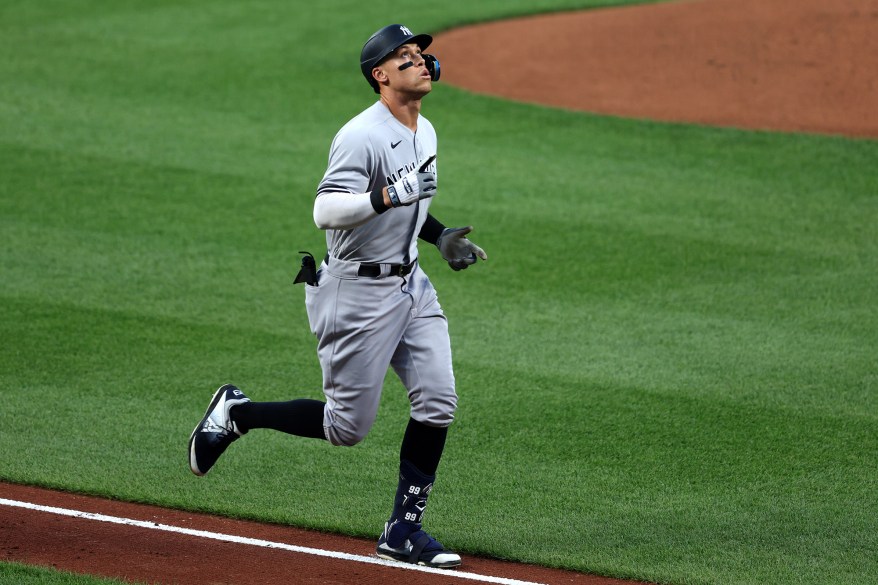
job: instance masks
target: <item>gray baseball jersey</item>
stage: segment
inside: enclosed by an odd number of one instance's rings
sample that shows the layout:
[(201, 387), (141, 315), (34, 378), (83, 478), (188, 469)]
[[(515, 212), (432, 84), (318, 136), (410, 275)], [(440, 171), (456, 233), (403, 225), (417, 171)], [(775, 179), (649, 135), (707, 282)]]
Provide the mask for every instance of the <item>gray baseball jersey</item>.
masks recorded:
[[(418, 162), (436, 153), (437, 140), (434, 128), (426, 118), (419, 116), (416, 134), (412, 132), (395, 118), (380, 100), (346, 124), (335, 136), (330, 151), (328, 168), (317, 190), (318, 197), (323, 193), (337, 191), (353, 193), (365, 193), (393, 183), (417, 168)], [(327, 249), (333, 257), (355, 262), (405, 264), (417, 257), (417, 235), (427, 216), (430, 199), (424, 199), (412, 205), (388, 211), (358, 227), (348, 230), (327, 229)], [(430, 168), (436, 172), (435, 161)]]
[[(374, 422), (386, 373), (391, 365), (408, 391), (412, 418), (430, 426), (450, 426), (457, 403), (447, 323), (430, 280), (419, 266), (405, 277), (390, 276), (384, 268), (379, 277), (359, 277), (359, 264), (405, 264), (417, 258), (417, 236), (427, 216), (429, 198), (408, 206), (391, 209), (352, 229), (327, 229), (327, 245), (331, 259), (318, 270), (318, 286), (306, 286), (306, 307), (312, 332), (317, 336), (325, 397), (324, 428), (328, 440), (337, 445), (354, 445), (365, 437)], [(332, 142), (327, 170), (318, 188), (318, 196), (331, 192), (365, 193), (394, 182), (416, 168), (418, 162), (436, 153), (437, 141), (433, 126), (424, 118), (419, 116), (417, 133), (403, 126), (380, 101), (344, 125)]]

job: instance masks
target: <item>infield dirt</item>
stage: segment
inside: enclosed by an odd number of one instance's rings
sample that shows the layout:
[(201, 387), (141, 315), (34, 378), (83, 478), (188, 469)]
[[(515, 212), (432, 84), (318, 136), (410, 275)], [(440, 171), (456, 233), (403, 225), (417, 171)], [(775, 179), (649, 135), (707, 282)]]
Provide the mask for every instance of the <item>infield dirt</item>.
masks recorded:
[(431, 51), (441, 58), (442, 81), (476, 92), (571, 109), (618, 116), (756, 129), (836, 134), (878, 138), (878, 0), (691, 0), (648, 5), (559, 13), (458, 28), (435, 36)]

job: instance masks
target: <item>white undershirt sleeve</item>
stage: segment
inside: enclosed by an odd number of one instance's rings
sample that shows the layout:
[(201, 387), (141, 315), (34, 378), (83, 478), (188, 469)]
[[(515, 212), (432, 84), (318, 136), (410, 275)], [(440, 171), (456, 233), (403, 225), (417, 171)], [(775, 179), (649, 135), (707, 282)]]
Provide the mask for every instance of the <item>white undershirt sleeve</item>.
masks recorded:
[(319, 229), (351, 229), (360, 225), (378, 215), (371, 201), (371, 193), (323, 192), (316, 197), (313, 214), (314, 221)]

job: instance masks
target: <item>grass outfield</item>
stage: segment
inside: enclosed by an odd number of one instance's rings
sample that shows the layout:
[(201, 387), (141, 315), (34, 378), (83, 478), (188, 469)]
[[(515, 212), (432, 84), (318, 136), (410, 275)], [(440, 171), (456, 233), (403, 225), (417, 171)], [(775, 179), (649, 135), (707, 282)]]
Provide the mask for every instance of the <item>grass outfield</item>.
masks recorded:
[[(461, 401), (427, 519), (437, 538), (458, 550), (611, 575), (678, 584), (841, 584), (878, 582), (878, 235), (878, 141), (737, 131), (622, 120), (503, 102), (438, 84), (423, 109), (439, 131), (442, 187), (431, 208), (447, 225), (476, 225), (473, 236), (491, 260), (458, 274), (424, 246), (422, 259), (449, 317)], [(6, 2), (0, 5), (0, 362), (0, 478), (137, 501), (375, 537), (391, 507), (398, 447), (408, 414), (403, 386), (389, 375), (379, 417), (368, 439), (350, 450), (258, 430), (233, 446), (207, 478), (197, 478), (188, 471), (185, 443), (214, 389), (234, 381), (258, 401), (320, 396), (321, 377), (299, 287), (292, 286), (299, 250), (324, 251), (324, 238), (311, 221), (311, 205), (334, 132), (374, 99), (355, 65), (362, 40), (387, 21), (397, 20), (421, 31), (528, 10), (583, 6), (588, 2), (454, 2), (423, 6), (333, 1), (331, 10), (294, 2), (150, 2)]]
[(104, 579), (81, 575), (49, 568), (28, 566), (16, 563), (0, 562), (0, 583), (5, 583), (19, 585), (116, 585), (131, 584), (131, 582), (113, 579)]

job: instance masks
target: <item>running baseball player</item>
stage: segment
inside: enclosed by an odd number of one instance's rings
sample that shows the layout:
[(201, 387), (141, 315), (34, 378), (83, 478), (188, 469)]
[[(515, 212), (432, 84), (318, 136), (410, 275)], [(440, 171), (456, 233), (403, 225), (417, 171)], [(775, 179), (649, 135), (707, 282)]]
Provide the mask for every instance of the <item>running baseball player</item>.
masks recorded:
[(328, 252), (317, 270), (307, 256), (297, 280), (306, 282), (306, 308), (322, 370), (325, 401), (305, 399), (271, 403), (252, 402), (239, 388), (228, 384), (219, 388), (189, 440), (190, 468), (197, 476), (207, 473), (230, 443), (254, 428), (268, 428), (298, 436), (328, 440), (332, 445), (352, 446), (363, 440), (375, 420), (386, 370), (392, 367), (408, 391), (411, 412), (400, 450), (399, 481), (390, 515), (378, 540), (377, 555), (383, 558), (447, 569), (461, 564), (460, 555), (447, 550), (421, 526), (457, 402), (448, 327), (434, 288), (418, 262), (418, 238), (435, 245), (453, 270), (462, 270), (488, 255), (466, 237), (472, 227), (447, 228), (429, 213), (431, 198), (437, 194), (437, 138), (433, 126), (420, 112), (423, 100), (441, 73), (436, 58), (423, 52), (433, 41), (427, 34), (414, 35), (407, 27), (395, 23), (379, 30), (363, 45), (360, 70), (380, 99), (342, 127), (331, 144), (327, 170), (317, 189), (313, 213), (316, 226), (325, 230)]

